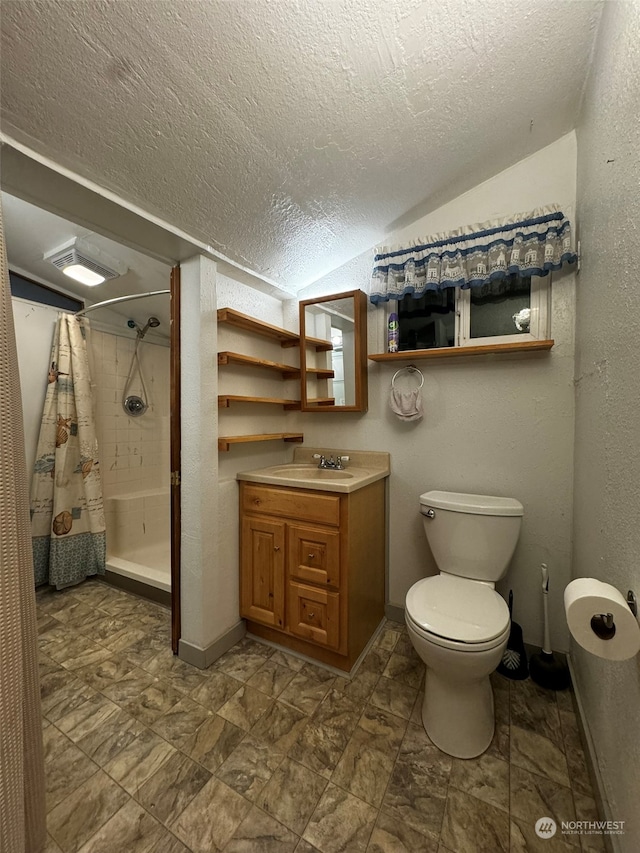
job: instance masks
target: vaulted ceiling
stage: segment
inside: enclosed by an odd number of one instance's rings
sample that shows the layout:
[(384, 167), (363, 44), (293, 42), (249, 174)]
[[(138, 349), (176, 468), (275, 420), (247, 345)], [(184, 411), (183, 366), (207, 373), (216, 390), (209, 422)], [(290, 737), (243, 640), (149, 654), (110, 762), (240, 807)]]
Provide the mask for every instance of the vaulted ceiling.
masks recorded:
[(376, 244), (397, 224), (404, 224), (560, 137), (575, 126), (601, 11), (601, 2), (558, 0), (246, 0), (96, 0), (90, 2), (2, 0), (1, 100), (3, 134), (166, 221), (293, 292)]

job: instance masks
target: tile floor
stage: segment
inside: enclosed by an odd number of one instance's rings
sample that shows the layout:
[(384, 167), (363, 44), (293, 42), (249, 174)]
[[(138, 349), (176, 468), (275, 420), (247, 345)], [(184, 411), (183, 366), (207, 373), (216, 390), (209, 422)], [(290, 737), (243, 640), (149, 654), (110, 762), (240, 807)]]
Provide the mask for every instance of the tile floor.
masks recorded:
[(477, 760), (454, 760), (431, 745), (420, 722), (420, 689), (424, 673), (402, 624), (388, 623), (352, 682), (252, 640), (244, 639), (207, 671), (196, 670), (173, 656), (169, 648), (169, 615), (166, 609), (92, 580), (63, 592), (37, 591), (40, 638), (49, 842), (46, 853), (289, 853), (403, 853), (494, 853), (602, 851), (601, 837), (558, 835), (545, 841), (534, 834), (534, 822), (543, 815), (562, 820), (595, 818), (595, 806), (570, 694), (544, 692), (529, 681), (514, 683), (495, 675), (496, 735), (491, 748)]

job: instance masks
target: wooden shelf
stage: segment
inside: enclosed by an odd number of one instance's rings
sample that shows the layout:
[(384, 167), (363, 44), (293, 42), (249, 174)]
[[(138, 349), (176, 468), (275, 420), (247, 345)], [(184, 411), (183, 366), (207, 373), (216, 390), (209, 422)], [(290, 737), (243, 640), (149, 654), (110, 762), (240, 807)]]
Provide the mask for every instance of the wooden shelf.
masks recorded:
[(234, 364), (255, 367), (260, 367), (272, 370), (282, 374), (283, 379), (292, 379), (299, 378), (300, 374), (300, 368), (282, 363), (267, 360), (229, 351), (218, 352), (217, 360), (219, 365), (225, 365)]
[(333, 369), (317, 368), (306, 368), (306, 374), (311, 376), (316, 379), (333, 379), (335, 374)]
[(303, 433), (275, 433), (273, 434), (239, 435), (233, 436), (222, 436), (218, 437), (218, 451), (228, 451), (231, 445), (236, 444), (254, 442), (277, 440), (283, 440), (287, 442), (303, 442)]
[(291, 332), (256, 319), (230, 308), (222, 308), (217, 311), (218, 322), (222, 323), (280, 341), (283, 347), (299, 345), (300, 338), (298, 334)]
[(285, 410), (299, 410), (301, 406), (301, 400), (277, 398), (272, 398), (252, 396), (230, 395), (218, 395), (218, 404), (219, 408), (228, 408), (232, 402), (248, 403), (271, 404), (282, 405)]
[(452, 347), (374, 354), (368, 356), (369, 360), (380, 362), (412, 361), (427, 359), (436, 359), (488, 355), (506, 353), (539, 352), (549, 351), (554, 346), (554, 340), (532, 341), (528, 340), (511, 343), (494, 344), (478, 346)]
[(313, 346), (317, 352), (324, 352), (333, 350), (333, 345), (331, 341), (307, 337), (305, 339), (305, 344), (308, 346)]

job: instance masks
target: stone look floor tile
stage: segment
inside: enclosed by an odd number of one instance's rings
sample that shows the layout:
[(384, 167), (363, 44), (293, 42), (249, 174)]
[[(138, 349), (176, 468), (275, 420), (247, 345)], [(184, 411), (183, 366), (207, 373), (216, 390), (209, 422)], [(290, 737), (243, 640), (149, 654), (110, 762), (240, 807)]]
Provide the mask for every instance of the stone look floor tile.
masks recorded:
[(250, 803), (218, 779), (212, 778), (201, 790), (172, 825), (171, 829), (186, 846), (194, 853), (215, 853), (222, 850), (233, 835), (251, 808)]
[(254, 807), (240, 825), (224, 849), (224, 853), (291, 853), (298, 843), (299, 837), (273, 818)]
[(301, 839), (295, 849), (295, 853), (322, 853), (319, 850), (304, 839)]
[(42, 712), (50, 721), (54, 723), (79, 707), (96, 694), (95, 690), (82, 682), (71, 673), (64, 669), (58, 672), (52, 672), (44, 676), (41, 680), (41, 698)]
[(134, 800), (130, 800), (81, 848), (80, 853), (110, 853), (118, 851), (129, 853), (190, 853), (190, 851), (140, 806)]
[(202, 764), (211, 772), (215, 772), (229, 756), (242, 740), (245, 735), (244, 731), (216, 714), (206, 720), (198, 729), (184, 744), (182, 750), (194, 760)]
[(559, 714), (554, 692), (543, 689), (528, 679), (514, 682), (513, 687), (510, 692), (510, 722), (524, 729), (534, 732), (547, 738), (564, 751)]
[(102, 721), (100, 726), (85, 735), (76, 743), (87, 755), (102, 768), (123, 749), (135, 740), (145, 729), (144, 725), (117, 706), (117, 710)]
[(207, 681), (207, 677), (203, 672), (174, 655), (170, 648), (155, 655), (144, 663), (143, 668), (155, 676), (168, 683), (175, 689), (184, 694), (189, 694)]
[(185, 696), (168, 711), (157, 719), (151, 726), (154, 731), (174, 746), (182, 748), (204, 722), (214, 715), (202, 706)]
[(327, 780), (305, 767), (286, 757), (283, 762), (275, 772), (257, 799), (257, 805), (266, 812), (271, 815), (298, 835), (302, 833), (318, 802), (327, 785)]
[(248, 685), (264, 693), (272, 698), (277, 698), (294, 677), (295, 673), (291, 668), (277, 663), (272, 657), (266, 661), (263, 665), (248, 681)]
[(434, 840), (415, 831), (404, 822), (390, 815), (380, 812), (377, 819), (376, 824), (367, 849), (367, 853), (438, 853), (438, 843)]
[(46, 799), (46, 807), (48, 812), (59, 804), (70, 794), (90, 779), (98, 770), (97, 765), (92, 761), (75, 745), (53, 725), (43, 730), (43, 740), (45, 767)]
[(352, 679), (246, 637), (206, 671), (196, 670), (170, 653), (170, 611), (93, 580), (64, 591), (36, 591), (49, 826), (48, 853), (245, 853), (404, 853), (499, 853), (511, 844), (511, 853), (604, 853), (603, 837), (560, 834), (541, 840), (533, 828), (541, 812), (558, 819), (594, 819), (598, 816), (570, 690), (554, 694), (528, 682), (513, 682), (495, 673), (491, 675), (497, 724), (492, 744), (484, 755), (468, 762), (449, 758), (432, 744), (421, 725), (424, 666), (415, 653), (404, 625), (387, 621)]
[(510, 777), (509, 764), (505, 761), (491, 756), (486, 753), (478, 758), (469, 760), (453, 759), (450, 781), (451, 785), (505, 811), (509, 812), (509, 781)]
[(219, 779), (249, 800), (255, 802), (258, 796), (284, 759), (284, 754), (277, 752), (269, 746), (254, 738), (249, 734), (241, 742), (218, 769), (215, 774)]
[(331, 778), (333, 783), (343, 788), (368, 803), (378, 808), (382, 801), (407, 724), (406, 721), (373, 707), (367, 706)]
[(47, 827), (50, 833), (65, 853), (74, 853), (104, 825), (129, 799), (125, 791), (102, 771), (98, 771), (83, 785), (67, 797), (48, 814)]
[(383, 650), (391, 652), (393, 651), (401, 635), (400, 632), (384, 627), (378, 635), (374, 644), (374, 647), (383, 649)]
[(279, 696), (279, 700), (292, 706), (302, 713), (310, 716), (315, 711), (334, 683), (334, 679), (319, 680), (312, 675), (305, 675), (302, 669), (291, 681)]
[(557, 833), (551, 838), (540, 838), (535, 831), (535, 824), (512, 816), (510, 823), (510, 853), (576, 853), (577, 848), (565, 841), (565, 837)]
[(457, 853), (509, 853), (510, 848), (509, 825), (509, 818), (507, 813), (472, 796), (451, 787), (449, 789), (443, 822), (441, 840), (444, 845)]
[(369, 701), (374, 706), (409, 721), (418, 693), (417, 689), (389, 678), (382, 676), (378, 681)]
[(245, 731), (250, 730), (271, 704), (272, 700), (263, 693), (247, 685), (242, 685), (238, 691), (218, 710), (217, 714)]
[(423, 728), (409, 724), (382, 803), (382, 810), (405, 822), (418, 832), (437, 839), (440, 834), (445, 807), (445, 802), (452, 762), (452, 758), (441, 752), (430, 742)]
[[(595, 821), (599, 820), (599, 816), (597, 806), (595, 801), (592, 797), (583, 795), (574, 791), (574, 798), (576, 817), (577, 820)], [(606, 848), (604, 841), (604, 836), (584, 834), (579, 837), (582, 851), (585, 853), (605, 853)]]
[(107, 658), (96, 665), (92, 665), (81, 667), (75, 671), (77, 677), (97, 690), (101, 690), (129, 675), (136, 666), (124, 656), (116, 654), (112, 654)]
[(152, 725), (159, 717), (166, 713), (180, 701), (183, 695), (169, 684), (155, 678), (138, 696), (121, 703), (122, 707), (130, 714), (148, 726)]
[[(560, 827), (562, 821), (576, 820), (573, 797), (570, 788), (561, 785), (549, 779), (513, 765), (511, 769), (510, 792), (511, 816), (533, 825), (541, 816), (552, 817)], [(564, 841), (579, 848), (580, 842), (578, 836), (565, 836)]]
[(97, 693), (80, 706), (59, 719), (56, 723), (57, 727), (75, 743), (93, 732), (97, 728), (101, 727), (108, 718), (119, 710), (118, 706), (102, 695)]
[(210, 772), (184, 755), (177, 753), (169, 758), (138, 790), (135, 797), (152, 815), (165, 824), (175, 821), (186, 807), (208, 781), (211, 777)]
[(415, 689), (419, 688), (424, 674), (424, 664), (419, 660), (414, 659), (401, 655), (394, 651), (391, 655), (383, 673), (387, 677), (401, 682)]
[(519, 727), (512, 724), (510, 734), (511, 763), (530, 771), (547, 777), (562, 785), (569, 786), (569, 780), (567, 764), (564, 752), (546, 737)]
[(191, 692), (191, 698), (209, 710), (216, 712), (240, 689), (243, 683), (221, 672), (215, 671), (209, 675), (204, 683)]
[(303, 838), (324, 853), (365, 853), (377, 816), (376, 809), (337, 787), (329, 784), (307, 826)]
[(121, 785), (129, 794), (134, 795), (145, 782), (153, 775), (169, 757), (176, 754), (176, 750), (151, 730), (144, 730), (140, 735), (104, 766), (105, 771)]
[(253, 736), (269, 744), (277, 751), (287, 754), (302, 732), (308, 722), (309, 718), (298, 711), (276, 700), (258, 721), (252, 730)]

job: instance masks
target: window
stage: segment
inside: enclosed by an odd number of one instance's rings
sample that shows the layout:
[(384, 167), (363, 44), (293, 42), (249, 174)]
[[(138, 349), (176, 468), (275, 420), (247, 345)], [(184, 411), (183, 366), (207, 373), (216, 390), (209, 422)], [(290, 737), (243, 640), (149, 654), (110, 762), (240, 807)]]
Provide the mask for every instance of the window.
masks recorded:
[(548, 333), (550, 278), (512, 276), (475, 288), (450, 288), (439, 291), (428, 291), (418, 299), (407, 296), (395, 303), (389, 302), (388, 313), (397, 312), (399, 321), (399, 351), (462, 346), (477, 346), (518, 341), (547, 339)]
[(84, 309), (84, 302), (80, 299), (75, 298), (58, 291), (51, 287), (41, 284), (10, 270), (10, 287), (12, 296), (74, 312)]

